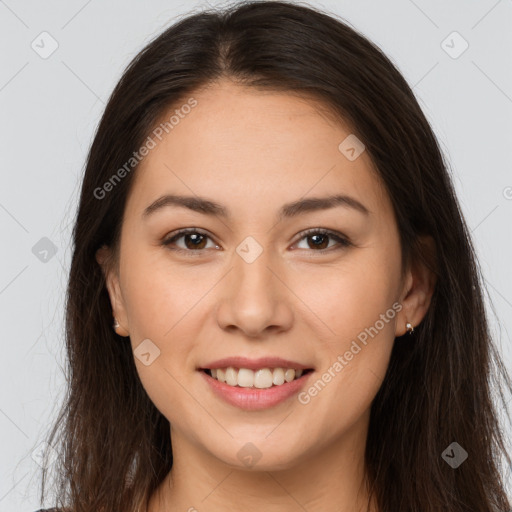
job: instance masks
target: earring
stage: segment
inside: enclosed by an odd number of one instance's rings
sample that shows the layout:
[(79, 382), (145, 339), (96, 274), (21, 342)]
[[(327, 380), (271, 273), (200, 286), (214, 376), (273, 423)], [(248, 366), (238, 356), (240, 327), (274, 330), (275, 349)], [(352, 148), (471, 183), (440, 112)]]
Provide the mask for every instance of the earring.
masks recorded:
[(123, 337), (127, 337), (129, 336), (129, 332), (123, 327), (121, 326), (115, 317), (114, 316), (113, 328), (118, 335)]
[(414, 333), (414, 329), (411, 323), (407, 322), (406, 325), (407, 333), (411, 335), (412, 334)]

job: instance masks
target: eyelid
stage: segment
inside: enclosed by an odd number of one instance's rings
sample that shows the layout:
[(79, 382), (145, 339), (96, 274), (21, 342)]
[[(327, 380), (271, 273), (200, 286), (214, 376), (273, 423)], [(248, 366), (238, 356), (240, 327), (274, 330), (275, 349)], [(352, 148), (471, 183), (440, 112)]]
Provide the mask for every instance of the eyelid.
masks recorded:
[(299, 233), (298, 238), (294, 245), (301, 241), (309, 235), (316, 234), (326, 235), (338, 242), (338, 246), (336, 246), (329, 248), (317, 250), (309, 250), (306, 252), (323, 254), (325, 253), (334, 251), (349, 247), (354, 245), (348, 237), (342, 233), (335, 230), (324, 228), (311, 228), (306, 230)]
[[(307, 250), (307, 252), (318, 253), (322, 254), (349, 247), (354, 245), (348, 237), (342, 233), (335, 230), (324, 228), (310, 228), (299, 233), (297, 238), (293, 245), (295, 245), (311, 234), (317, 234), (326, 235), (337, 241), (338, 247), (315, 250)], [(168, 246), (176, 240), (187, 234), (196, 233), (204, 236), (208, 238), (218, 246), (220, 246), (208, 233), (200, 228), (183, 228), (165, 237), (162, 242), (162, 245)], [(170, 250), (192, 254), (198, 254), (205, 251), (205, 249), (184, 249), (177, 247)]]
[[(168, 246), (176, 240), (187, 234), (196, 233), (202, 235), (211, 240), (216, 244), (214, 245), (220, 246), (208, 233), (200, 228), (184, 228), (165, 236), (162, 241), (162, 245)], [(179, 248), (171, 248), (171, 250), (193, 254), (199, 253), (205, 251), (205, 249), (191, 250), (187, 249), (183, 249), (178, 247)]]

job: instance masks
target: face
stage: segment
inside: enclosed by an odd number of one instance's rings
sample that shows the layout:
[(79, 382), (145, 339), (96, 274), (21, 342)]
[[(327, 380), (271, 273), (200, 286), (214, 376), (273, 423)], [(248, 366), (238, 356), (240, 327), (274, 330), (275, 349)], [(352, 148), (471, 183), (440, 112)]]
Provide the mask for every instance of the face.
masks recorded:
[[(170, 422), (173, 434), (207, 456), (235, 467), (247, 467), (247, 455), (253, 455), (260, 469), (284, 469), (315, 456), (366, 428), (371, 403), (384, 378), (395, 336), (405, 333), (405, 321), (418, 322), (422, 313), (413, 289), (413, 273), (403, 273), (399, 238), (392, 205), (367, 153), (350, 140), (339, 146), (352, 133), (350, 127), (323, 114), (320, 105), (292, 94), (261, 92), (224, 81), (191, 95), (198, 102), (142, 159), (126, 205), (120, 241), (118, 267), (107, 271), (107, 284), (116, 318), (130, 338), (140, 379), (153, 403)], [(229, 378), (250, 387), (251, 377), (263, 388), (223, 385), (200, 369), (232, 367), (243, 371), (228, 370)], [(279, 386), (281, 372), (275, 367), (304, 370), (300, 378)], [(166, 195), (190, 197), (184, 204), (159, 199)], [(225, 362), (214, 363), (224, 358), (246, 358), (250, 360)], [(288, 362), (254, 361), (261, 358), (281, 358)], [(253, 363), (262, 371), (250, 372)]]

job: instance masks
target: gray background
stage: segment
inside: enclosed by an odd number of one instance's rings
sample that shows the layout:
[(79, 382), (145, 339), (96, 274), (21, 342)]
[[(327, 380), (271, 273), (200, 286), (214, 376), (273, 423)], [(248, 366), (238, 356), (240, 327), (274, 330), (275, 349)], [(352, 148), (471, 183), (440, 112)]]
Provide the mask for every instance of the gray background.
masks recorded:
[[(0, 0), (0, 144), (0, 225), (2, 240), (0, 275), (0, 324), (2, 332), (2, 359), (0, 409), (0, 512), (35, 511), (39, 493), (37, 447), (44, 439), (64, 392), (63, 311), (65, 286), (70, 257), (69, 240), (85, 158), (107, 98), (126, 65), (146, 43), (181, 15), (207, 5), (206, 2), (93, 0), (52, 1), (20, 0)], [(338, 14), (385, 50), (411, 84), (438, 137), (453, 170), (453, 177), (466, 219), (472, 231), (490, 296), (488, 304), (493, 328), (508, 368), (512, 368), (512, 276), (509, 265), (512, 260), (511, 220), (512, 212), (512, 0), (455, 1), (392, 0), (313, 2), (309, 3)], [(59, 44), (55, 52), (47, 57), (52, 44)], [(39, 36), (45, 30), (51, 36)]]

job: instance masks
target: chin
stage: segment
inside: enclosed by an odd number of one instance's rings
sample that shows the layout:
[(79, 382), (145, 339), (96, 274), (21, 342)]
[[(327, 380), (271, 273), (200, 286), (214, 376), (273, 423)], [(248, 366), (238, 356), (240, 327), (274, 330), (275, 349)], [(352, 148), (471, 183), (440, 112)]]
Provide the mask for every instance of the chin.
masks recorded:
[(271, 442), (265, 442), (264, 437), (259, 442), (255, 436), (251, 436), (253, 440), (251, 441), (230, 443), (227, 450), (220, 453), (213, 447), (211, 454), (221, 462), (229, 466), (234, 469), (252, 471), (277, 471), (290, 469), (296, 466), (304, 455), (303, 449), (299, 450), (291, 444), (276, 443), (276, 439)]

